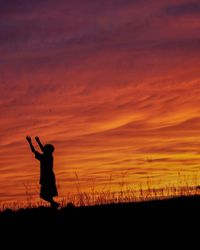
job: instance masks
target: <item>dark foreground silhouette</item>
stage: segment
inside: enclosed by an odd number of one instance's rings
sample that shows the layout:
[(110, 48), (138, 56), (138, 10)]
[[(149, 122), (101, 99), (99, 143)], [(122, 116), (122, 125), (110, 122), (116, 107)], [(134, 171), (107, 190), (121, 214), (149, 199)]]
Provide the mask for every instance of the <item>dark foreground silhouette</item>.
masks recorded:
[[(7, 246), (14, 242), (14, 249), (21, 249), (22, 243), (24, 243), (26, 249), (39, 249), (43, 245), (45, 249), (51, 249), (53, 243), (56, 243), (56, 249), (89, 249), (87, 248), (96, 249), (155, 249), (156, 245), (160, 249), (174, 249), (175, 244), (179, 244), (177, 249), (196, 249), (194, 245), (198, 244), (200, 219), (200, 196), (194, 196), (190, 197), (183, 197), (165, 200), (147, 202), (115, 204), (86, 207), (79, 207), (67, 206), (58, 210), (52, 208), (42, 207), (31, 209), (21, 209), (15, 212), (10, 209), (0, 213), (1, 239), (1, 245), (4, 240)], [(13, 241), (14, 238), (18, 240)]]
[(103, 223), (108, 220), (118, 222), (127, 220), (134, 223), (145, 221), (159, 222), (159, 218), (165, 221), (168, 216), (171, 216), (170, 220), (173, 218), (180, 219), (185, 221), (193, 217), (197, 221), (200, 217), (200, 196), (192, 196), (188, 197), (183, 197), (160, 200), (140, 202), (125, 203), (115, 204), (101, 205), (77, 207), (69, 204), (69, 205), (58, 210), (50, 207), (44, 207), (21, 209), (15, 211), (8, 209), (0, 213), (0, 224), (17, 225), (17, 223), (23, 224), (29, 226), (33, 225), (42, 226), (46, 226), (55, 224), (59, 225), (60, 224), (68, 226), (72, 224), (80, 225), (84, 222), (94, 221), (96, 223)]

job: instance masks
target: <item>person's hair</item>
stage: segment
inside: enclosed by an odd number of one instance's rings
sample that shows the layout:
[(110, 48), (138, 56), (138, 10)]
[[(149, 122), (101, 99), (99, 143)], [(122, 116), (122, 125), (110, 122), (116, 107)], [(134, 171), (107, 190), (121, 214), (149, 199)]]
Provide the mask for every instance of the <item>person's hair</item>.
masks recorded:
[(53, 153), (55, 149), (53, 145), (51, 144), (46, 144), (44, 147), (44, 153), (51, 153), (52, 154)]

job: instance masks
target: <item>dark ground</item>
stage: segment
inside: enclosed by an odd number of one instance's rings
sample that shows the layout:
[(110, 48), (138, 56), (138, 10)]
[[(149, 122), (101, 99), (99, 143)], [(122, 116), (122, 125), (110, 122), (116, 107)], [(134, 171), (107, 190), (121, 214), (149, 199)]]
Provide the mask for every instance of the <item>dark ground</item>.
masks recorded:
[(94, 240), (93, 249), (99, 249), (100, 244), (111, 241), (115, 244), (122, 241), (125, 245), (128, 242), (135, 245), (138, 241), (141, 247), (136, 249), (141, 249), (142, 244), (150, 244), (154, 240), (158, 246), (161, 240), (162, 244), (158, 249), (165, 249), (164, 245), (175, 241), (181, 244), (192, 236), (189, 249), (193, 249), (192, 244), (198, 244), (197, 249), (199, 248), (200, 205), (200, 196), (194, 196), (190, 197), (184, 197), (155, 201), (135, 203), (129, 203), (106, 205), (87, 207), (66, 207), (58, 210), (54, 210), (50, 208), (41, 207), (32, 209), (21, 209), (15, 212), (10, 209), (0, 213), (0, 225), (3, 230), (2, 237), (8, 237), (20, 235), (17, 239), (23, 241), (29, 238), (30, 246), (35, 243), (35, 240), (39, 239), (47, 244), (51, 243), (54, 239), (59, 243), (64, 242), (68, 247), (63, 248), (69, 248), (68, 244), (72, 244), (75, 246), (81, 245), (88, 248)]

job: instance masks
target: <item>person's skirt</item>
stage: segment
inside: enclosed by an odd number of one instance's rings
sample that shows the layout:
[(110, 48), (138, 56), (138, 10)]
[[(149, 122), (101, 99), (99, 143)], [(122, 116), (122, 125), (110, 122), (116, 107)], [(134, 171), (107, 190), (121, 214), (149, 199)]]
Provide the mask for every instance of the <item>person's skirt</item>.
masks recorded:
[(57, 188), (55, 184), (53, 183), (49, 183), (41, 185), (40, 193), (40, 197), (43, 198), (51, 198), (57, 196), (58, 196)]

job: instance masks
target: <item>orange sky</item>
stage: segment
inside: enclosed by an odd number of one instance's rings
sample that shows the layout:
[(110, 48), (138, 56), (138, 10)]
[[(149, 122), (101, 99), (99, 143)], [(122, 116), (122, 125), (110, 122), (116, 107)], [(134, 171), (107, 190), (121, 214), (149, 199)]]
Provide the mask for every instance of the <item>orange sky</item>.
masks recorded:
[(137, 1), (121, 0), (99, 1), (81, 0), (69, 1), (59, 0), (37, 1), (13, 0), (9, 2), (0, 0), (0, 30), (1, 34), (0, 41), (0, 136), (1, 140), (0, 157), (0, 200), (26, 199), (24, 185), (37, 183), (39, 178), (39, 165), (31, 153), (25, 139), (25, 135), (40, 136), (42, 141), (54, 144), (56, 148), (55, 155), (55, 171), (61, 195), (76, 191), (76, 174), (77, 172), (82, 190), (89, 190), (93, 184), (100, 189), (109, 187), (113, 190), (118, 189), (123, 177), (128, 186), (145, 183), (148, 176), (159, 185), (179, 185), (178, 172), (191, 176), (198, 175), (200, 164), (200, 45), (200, 1), (179, 0), (175, 1)]

